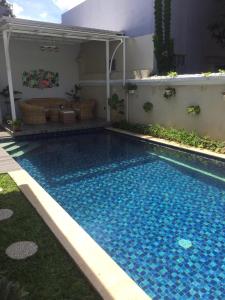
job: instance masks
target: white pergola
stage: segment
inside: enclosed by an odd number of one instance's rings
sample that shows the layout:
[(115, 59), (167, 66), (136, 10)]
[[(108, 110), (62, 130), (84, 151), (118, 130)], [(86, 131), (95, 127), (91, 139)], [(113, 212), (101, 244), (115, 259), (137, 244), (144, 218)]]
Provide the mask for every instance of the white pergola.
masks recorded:
[[(2, 34), (4, 47), (6, 67), (9, 90), (11, 111), (12, 115), (12, 120), (16, 121), (16, 114), (13, 87), (12, 72), (11, 68), (10, 51), (9, 47), (10, 43), (10, 39), (31, 40), (44, 41), (42, 42), (51, 41), (58, 41), (72, 44), (75, 41), (81, 42), (90, 41), (98, 41), (105, 42), (106, 48), (106, 77), (107, 117), (107, 121), (110, 121), (110, 109), (108, 104), (108, 100), (110, 97), (110, 76), (113, 58), (121, 45), (123, 48), (123, 86), (126, 82), (126, 42), (127, 36), (120, 32), (93, 29), (70, 26), (59, 24), (43, 22), (27, 20), (6, 17), (2, 17), (0, 20), (0, 34)], [(114, 42), (117, 41), (119, 42), (113, 53), (110, 59), (110, 42)]]

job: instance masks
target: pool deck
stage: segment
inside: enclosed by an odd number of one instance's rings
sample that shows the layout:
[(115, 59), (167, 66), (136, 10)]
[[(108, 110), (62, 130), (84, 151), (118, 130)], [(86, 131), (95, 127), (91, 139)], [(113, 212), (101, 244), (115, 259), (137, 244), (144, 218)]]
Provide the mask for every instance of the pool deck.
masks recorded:
[[(109, 126), (109, 122), (106, 121), (102, 119), (96, 119), (94, 120), (80, 121), (70, 124), (57, 123), (49, 122), (45, 124), (41, 125), (27, 125), (25, 123), (22, 127), (22, 131), (13, 132), (9, 125), (3, 125), (5, 131), (4, 135), (8, 135), (12, 137), (16, 137), (32, 135), (40, 134), (53, 133), (59, 133), (83, 130), (87, 129), (102, 128)], [(1, 134), (0, 137), (1, 139)]]
[(4, 129), (5, 128), (0, 127), (0, 140), (11, 138), (11, 134)]
[(0, 146), (0, 174), (11, 172), (11, 171), (22, 170), (21, 166), (3, 149)]

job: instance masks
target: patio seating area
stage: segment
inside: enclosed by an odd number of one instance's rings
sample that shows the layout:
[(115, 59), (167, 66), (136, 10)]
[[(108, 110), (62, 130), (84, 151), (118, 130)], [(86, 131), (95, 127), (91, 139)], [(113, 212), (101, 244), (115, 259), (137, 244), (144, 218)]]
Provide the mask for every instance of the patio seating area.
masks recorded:
[[(110, 43), (118, 42), (123, 52), (122, 76), (124, 85), (126, 80), (125, 57), (125, 41), (127, 37), (123, 33), (103, 30), (92, 30), (58, 24), (41, 22), (3, 17), (0, 23), (0, 31), (4, 37), (0, 43), (1, 52), (2, 68), (5, 72), (1, 83), (0, 100), (0, 124), (12, 137), (27, 135), (51, 133), (103, 127), (110, 125), (110, 108), (108, 102), (110, 95)], [(100, 96), (86, 95), (82, 91), (83, 87), (80, 81), (80, 44), (94, 41), (105, 44), (105, 58), (103, 55), (103, 64), (106, 77), (104, 93)], [(57, 46), (52, 45), (53, 39)]]
[(92, 120), (96, 118), (96, 107), (97, 105), (96, 100), (68, 101), (69, 100), (58, 98), (43, 98), (39, 99), (35, 98), (37, 99), (33, 99), (22, 101), (19, 104), (20, 110), (22, 114), (22, 120), (25, 124), (34, 125), (46, 124), (52, 122), (60, 122), (64, 124), (72, 124), (79, 120), (82, 121)]

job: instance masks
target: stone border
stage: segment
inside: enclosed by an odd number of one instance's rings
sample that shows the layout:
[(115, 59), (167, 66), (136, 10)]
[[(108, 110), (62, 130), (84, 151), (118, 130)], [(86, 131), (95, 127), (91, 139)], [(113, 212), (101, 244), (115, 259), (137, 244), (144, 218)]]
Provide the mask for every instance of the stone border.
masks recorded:
[(9, 174), (48, 226), (75, 262), (100, 294), (105, 300), (149, 300), (151, 299), (115, 262), (82, 228), (44, 189), (24, 170), (18, 170), (16, 171), (9, 172)]
[(204, 149), (201, 149), (189, 146), (185, 146), (185, 145), (159, 138), (154, 138), (154, 137), (141, 134), (139, 134), (124, 130), (111, 127), (107, 127), (106, 129), (117, 133), (124, 134), (144, 140), (156, 143), (160, 145), (167, 146), (173, 148), (177, 148), (178, 150), (182, 150), (186, 151), (191, 152), (194, 154), (198, 154), (213, 159), (217, 159), (221, 160), (225, 162), (225, 154), (222, 154), (216, 153), (212, 151)]

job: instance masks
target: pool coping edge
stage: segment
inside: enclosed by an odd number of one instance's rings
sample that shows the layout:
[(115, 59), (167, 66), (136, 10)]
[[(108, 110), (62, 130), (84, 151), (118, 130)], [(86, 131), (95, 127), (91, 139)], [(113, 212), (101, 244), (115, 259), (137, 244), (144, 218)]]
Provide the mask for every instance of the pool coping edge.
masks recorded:
[(15, 182), (21, 191), (26, 197), (62, 245), (64, 248), (102, 297), (107, 300), (149, 300), (151, 299), (128, 275), (89, 235), (42, 187), (24, 169), (7, 172)]

